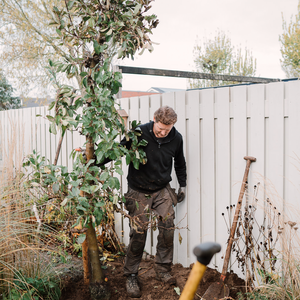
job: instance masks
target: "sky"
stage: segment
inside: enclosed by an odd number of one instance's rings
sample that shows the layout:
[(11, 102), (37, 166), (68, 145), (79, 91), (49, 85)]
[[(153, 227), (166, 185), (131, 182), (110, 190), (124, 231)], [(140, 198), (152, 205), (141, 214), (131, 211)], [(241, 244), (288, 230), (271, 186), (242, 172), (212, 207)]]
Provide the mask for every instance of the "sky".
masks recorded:
[[(187, 71), (195, 71), (193, 49), (197, 41), (214, 38), (218, 30), (222, 30), (231, 40), (231, 44), (236, 47), (246, 48), (251, 51), (253, 56), (257, 61), (256, 77), (278, 78), (283, 79), (285, 75), (281, 68), (280, 62), (281, 58), (279, 36), (283, 33), (282, 24), (283, 17), (289, 24), (291, 18), (297, 13), (298, 0), (253, 0), (249, 1), (239, 0), (154, 0), (150, 12), (156, 14), (159, 20), (158, 26), (153, 30), (152, 41), (160, 45), (154, 45), (154, 51), (150, 54), (147, 50), (141, 55), (136, 54), (134, 60), (124, 59), (117, 64), (129, 66)], [(152, 87), (187, 89), (187, 79), (155, 76), (123, 74), (123, 90), (146, 91)]]

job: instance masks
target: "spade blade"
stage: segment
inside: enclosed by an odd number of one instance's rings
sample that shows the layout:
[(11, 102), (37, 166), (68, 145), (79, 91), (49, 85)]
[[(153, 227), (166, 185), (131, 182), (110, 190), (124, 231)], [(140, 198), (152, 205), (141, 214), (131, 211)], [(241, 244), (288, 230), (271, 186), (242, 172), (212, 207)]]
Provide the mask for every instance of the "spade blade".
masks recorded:
[(229, 290), (228, 286), (224, 284), (225, 283), (221, 281), (219, 282), (215, 282), (211, 284), (205, 293), (202, 297), (203, 300), (217, 300), (222, 299), (229, 296)]

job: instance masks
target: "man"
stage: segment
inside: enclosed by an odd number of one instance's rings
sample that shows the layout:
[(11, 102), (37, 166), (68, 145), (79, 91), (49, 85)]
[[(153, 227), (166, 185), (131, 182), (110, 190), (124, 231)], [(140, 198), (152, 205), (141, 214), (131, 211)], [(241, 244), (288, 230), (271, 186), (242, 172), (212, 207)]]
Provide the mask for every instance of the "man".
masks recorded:
[[(156, 278), (169, 284), (176, 284), (175, 279), (170, 274), (173, 257), (174, 223), (175, 213), (173, 207), (173, 203), (184, 201), (185, 196), (186, 182), (186, 164), (183, 149), (183, 140), (181, 134), (175, 129), (174, 125), (177, 120), (177, 115), (171, 107), (165, 106), (158, 109), (154, 114), (153, 121), (139, 126), (142, 134), (140, 139), (145, 139), (148, 143), (144, 148), (147, 158), (147, 164), (139, 166), (139, 170), (135, 169), (132, 163), (130, 164), (127, 178), (128, 184), (128, 192), (124, 195), (126, 200), (125, 206), (131, 217), (136, 217), (143, 223), (149, 222), (148, 217), (148, 210), (154, 212), (158, 219), (158, 227), (159, 231), (155, 264)], [(141, 297), (141, 293), (137, 276), (145, 245), (147, 232), (147, 228), (136, 228), (131, 227), (130, 234), (130, 240), (125, 260), (124, 273), (127, 277), (126, 283), (126, 287), (128, 295), (133, 298), (137, 298)], [(176, 174), (180, 187), (177, 196), (170, 187), (170, 185), (173, 159)], [(120, 144), (129, 146), (124, 138)]]

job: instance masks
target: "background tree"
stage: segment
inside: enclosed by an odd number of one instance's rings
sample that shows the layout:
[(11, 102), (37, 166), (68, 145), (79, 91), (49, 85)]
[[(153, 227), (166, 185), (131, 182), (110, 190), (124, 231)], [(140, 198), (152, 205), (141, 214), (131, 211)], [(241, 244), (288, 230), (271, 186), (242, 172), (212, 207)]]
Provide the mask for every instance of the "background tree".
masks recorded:
[[(232, 46), (231, 41), (224, 32), (218, 31), (216, 36), (212, 39), (204, 40), (203, 45), (197, 43), (194, 48), (194, 62), (196, 67), (196, 71), (201, 73), (220, 74), (247, 76), (255, 76), (256, 68), (256, 59), (253, 59), (251, 52), (246, 47), (244, 55), (243, 55), (241, 47), (236, 49)], [(233, 84), (234, 82), (215, 80), (189, 80), (190, 88), (198, 88)]]
[[(71, 48), (66, 44), (62, 45), (60, 40), (57, 37), (57, 32), (55, 26), (48, 26), (55, 24), (56, 18), (52, 7), (62, 8), (65, 1), (53, 0), (30, 0), (26, 1), (10, 0), (0, 0), (0, 43), (1, 47), (0, 60), (0, 64), (5, 71), (8, 78), (15, 79), (16, 86), (21, 93), (26, 96), (31, 90), (35, 89), (42, 94), (53, 93), (53, 87), (50, 83), (48, 74), (45, 69), (48, 65), (48, 60), (68, 60), (70, 55)], [(75, 75), (69, 84), (79, 87), (81, 78)], [(65, 75), (61, 73), (56, 79), (60, 81), (69, 82)], [(112, 57), (115, 53), (113, 47), (108, 51)], [(74, 65), (74, 68), (78, 67)]]
[(7, 81), (5, 77), (1, 71), (0, 72), (0, 111), (2, 110), (6, 110), (20, 108), (21, 106), (21, 99), (18, 97), (14, 97), (13, 94), (14, 89), (13, 88)]
[(300, 76), (300, 2), (299, 0), (298, 8), (298, 12), (295, 16), (295, 20), (291, 19), (289, 24), (283, 19), (283, 32), (279, 39), (281, 43), (281, 49), (282, 59), (280, 60), (282, 68), (286, 74), (287, 78), (298, 77)]
[(48, 62), (48, 59), (55, 59), (67, 57), (68, 49), (59, 46), (59, 41), (55, 38), (56, 32), (55, 28), (48, 25), (54, 21), (54, 15), (52, 11), (53, 6), (61, 6), (63, 2), (58, 0), (31, 0), (27, 1), (9, 0), (0, 0), (0, 43), (1, 47), (0, 62), (8, 77), (16, 79), (16, 83), (21, 93), (25, 95), (33, 88), (38, 86), (41, 91), (45, 92), (49, 87), (49, 79), (44, 69)]

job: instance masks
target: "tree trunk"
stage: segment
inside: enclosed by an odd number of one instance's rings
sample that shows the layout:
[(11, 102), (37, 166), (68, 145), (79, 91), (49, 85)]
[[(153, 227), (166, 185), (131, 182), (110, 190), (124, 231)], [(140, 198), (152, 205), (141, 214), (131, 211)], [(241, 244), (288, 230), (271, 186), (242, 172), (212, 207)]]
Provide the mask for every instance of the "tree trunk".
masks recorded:
[[(92, 221), (90, 221), (88, 225), (88, 229), (86, 233), (86, 237), (88, 246), (88, 251), (92, 274), (90, 274), (90, 283), (102, 283), (104, 280), (104, 276), (101, 267), (99, 255), (99, 250), (95, 230), (93, 226)], [(86, 150), (86, 154), (87, 160), (88, 161), (94, 157), (94, 145), (91, 138), (87, 138)], [(84, 256), (83, 259), (85, 259)]]
[(102, 283), (104, 280), (104, 278), (101, 266), (99, 254), (99, 250), (95, 230), (91, 221), (90, 221), (88, 225), (87, 234), (88, 251), (91, 265), (92, 275), (91, 273), (90, 283)]
[(90, 281), (89, 266), (89, 259), (88, 250), (88, 246), (87, 235), (86, 238), (84, 242), (82, 244), (82, 253), (83, 263), (84, 279), (84, 283), (85, 285), (89, 285)]

